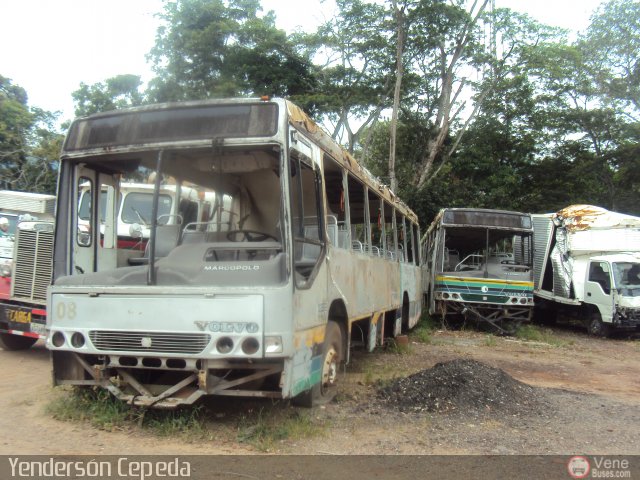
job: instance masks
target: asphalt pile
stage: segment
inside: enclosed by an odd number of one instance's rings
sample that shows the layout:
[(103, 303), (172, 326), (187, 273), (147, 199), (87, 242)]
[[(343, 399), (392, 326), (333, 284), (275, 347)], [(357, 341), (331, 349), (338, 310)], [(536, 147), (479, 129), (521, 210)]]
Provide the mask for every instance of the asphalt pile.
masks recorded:
[(458, 359), (438, 364), (431, 368), (392, 382), (377, 390), (378, 399), (389, 408), (408, 413), (413, 412), (500, 413), (509, 415), (532, 414), (541, 407), (542, 397), (538, 389), (518, 381), (500, 369), (470, 359)]

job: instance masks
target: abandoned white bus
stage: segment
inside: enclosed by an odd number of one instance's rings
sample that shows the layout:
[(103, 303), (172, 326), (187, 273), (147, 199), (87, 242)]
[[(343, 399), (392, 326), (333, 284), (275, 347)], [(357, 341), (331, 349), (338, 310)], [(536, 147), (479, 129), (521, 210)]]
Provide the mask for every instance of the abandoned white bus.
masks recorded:
[[(348, 362), (351, 345), (369, 349), (417, 323), (421, 308), (418, 222), (415, 214), (344, 151), (296, 106), (285, 100), (237, 99), (156, 105), (100, 114), (77, 120), (71, 125), (61, 157), (54, 260), (54, 282), (49, 292), (48, 341), (56, 384), (101, 386), (130, 404), (168, 408), (191, 403), (205, 395), (252, 396), (295, 399), (300, 404), (313, 405), (333, 398), (340, 364)], [(121, 183), (152, 177), (155, 181), (149, 241), (144, 253), (133, 249), (118, 252), (115, 206)], [(167, 222), (159, 218), (162, 189), (169, 184), (179, 191), (187, 188), (212, 201), (211, 208), (200, 208), (194, 220), (175, 208), (168, 213), (175, 221)], [(91, 214), (79, 220), (78, 196), (88, 182), (92, 187)], [(103, 229), (98, 226), (101, 203), (106, 203)], [(90, 228), (77, 228), (88, 221)]]
[(429, 311), (431, 315), (440, 314), (444, 321), (464, 318), (486, 324), (501, 333), (512, 333), (521, 322), (531, 320), (533, 308), (533, 261), (532, 242), (533, 228), (530, 214), (509, 211), (467, 208), (447, 208), (441, 210), (428, 229), (422, 241), (423, 271), (424, 290)]

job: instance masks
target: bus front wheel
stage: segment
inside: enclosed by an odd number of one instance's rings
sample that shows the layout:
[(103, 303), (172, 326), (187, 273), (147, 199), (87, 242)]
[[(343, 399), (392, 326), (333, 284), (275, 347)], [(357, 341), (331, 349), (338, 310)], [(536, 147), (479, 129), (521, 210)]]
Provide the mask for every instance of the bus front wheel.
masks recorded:
[(328, 403), (335, 398), (337, 392), (337, 388), (340, 366), (344, 358), (344, 354), (342, 329), (339, 324), (333, 321), (329, 321), (326, 326), (325, 337), (322, 348), (321, 380), (309, 390), (301, 394), (294, 398), (294, 404), (305, 407), (312, 407), (322, 405)]

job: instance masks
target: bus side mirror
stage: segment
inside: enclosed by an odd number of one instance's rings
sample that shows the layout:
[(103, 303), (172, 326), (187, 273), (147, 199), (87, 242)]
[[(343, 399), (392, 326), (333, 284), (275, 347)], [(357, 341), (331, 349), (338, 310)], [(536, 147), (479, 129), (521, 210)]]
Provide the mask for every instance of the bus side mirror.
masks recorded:
[(129, 226), (129, 233), (130, 237), (138, 239), (141, 239), (143, 236), (142, 226), (138, 223), (134, 223)]

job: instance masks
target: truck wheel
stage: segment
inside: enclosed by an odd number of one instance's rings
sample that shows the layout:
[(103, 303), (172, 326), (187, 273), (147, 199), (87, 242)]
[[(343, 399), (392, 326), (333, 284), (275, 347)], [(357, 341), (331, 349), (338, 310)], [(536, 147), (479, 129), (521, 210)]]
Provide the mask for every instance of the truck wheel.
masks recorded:
[(29, 348), (36, 343), (37, 339), (32, 337), (23, 336), (15, 335), (7, 333), (0, 333), (0, 345), (4, 350), (13, 351), (21, 350), (25, 350)]
[(326, 328), (325, 337), (322, 348), (321, 380), (309, 390), (295, 397), (292, 402), (296, 405), (306, 407), (312, 407), (322, 405), (330, 402), (335, 396), (337, 392), (337, 383), (340, 365), (344, 358), (342, 332), (341, 328), (335, 321), (329, 321)]
[(600, 313), (594, 311), (589, 318), (587, 328), (590, 335), (601, 337), (608, 337), (610, 332), (610, 325), (603, 322)]

